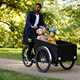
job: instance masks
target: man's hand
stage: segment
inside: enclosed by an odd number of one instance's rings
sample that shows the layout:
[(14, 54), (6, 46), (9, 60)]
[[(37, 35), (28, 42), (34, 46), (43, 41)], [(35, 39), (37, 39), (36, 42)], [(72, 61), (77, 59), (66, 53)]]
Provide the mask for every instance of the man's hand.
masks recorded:
[(38, 27), (36, 26), (32, 26), (30, 27), (36, 29)]

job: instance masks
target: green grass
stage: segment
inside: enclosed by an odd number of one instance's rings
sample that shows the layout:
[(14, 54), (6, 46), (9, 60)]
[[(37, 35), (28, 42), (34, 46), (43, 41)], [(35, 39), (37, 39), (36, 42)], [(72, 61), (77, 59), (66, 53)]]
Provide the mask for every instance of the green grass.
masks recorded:
[(17, 59), (21, 60), (21, 56), (22, 50), (20, 47), (19, 49), (13, 48), (0, 48), (0, 58), (4, 58), (13, 59)]
[[(17, 49), (13, 48), (0, 48), (0, 58), (5, 58), (12, 59), (16, 59), (21, 60), (22, 59), (21, 52), (22, 54), (22, 49), (21, 48)], [(77, 60), (77, 64), (80, 64), (80, 49), (78, 49), (77, 54), (78, 52), (78, 55), (77, 58), (78, 56)]]
[(52, 78), (42, 77), (30, 75), (23, 74), (11, 71), (5, 70), (1, 70), (0, 68), (0, 80), (60, 80), (62, 79), (57, 79), (53, 78), (55, 79)]

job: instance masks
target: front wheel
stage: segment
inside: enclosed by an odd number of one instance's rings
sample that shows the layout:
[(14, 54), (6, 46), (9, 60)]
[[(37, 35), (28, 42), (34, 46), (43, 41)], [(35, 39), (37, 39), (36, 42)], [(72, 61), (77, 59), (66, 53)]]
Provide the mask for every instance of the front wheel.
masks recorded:
[(28, 59), (27, 53), (28, 49), (29, 48), (23, 48), (22, 53), (22, 58), (23, 62), (26, 67), (31, 67), (33, 63), (33, 61)]
[(44, 47), (41, 47), (37, 49), (36, 61), (36, 65), (37, 65), (39, 71), (43, 72), (47, 72), (51, 64), (51, 58), (50, 60), (51, 56), (51, 55), (49, 51), (48, 52), (48, 48)]
[(73, 61), (60, 61), (60, 64), (63, 69), (67, 70), (71, 69), (74, 65), (75, 64), (75, 60), (71, 60)]

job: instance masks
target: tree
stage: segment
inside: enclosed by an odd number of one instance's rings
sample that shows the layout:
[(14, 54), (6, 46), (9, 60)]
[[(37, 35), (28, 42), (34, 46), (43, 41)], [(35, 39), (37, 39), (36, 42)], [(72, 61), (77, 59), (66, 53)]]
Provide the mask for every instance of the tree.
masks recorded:
[[(56, 27), (59, 34), (58, 35), (59, 38), (63, 40), (70, 41), (75, 43), (79, 43), (80, 45), (80, 35), (79, 37), (80, 30), (79, 25), (80, 27), (80, 6), (77, 5), (65, 7), (64, 8), (60, 7), (57, 3), (57, 0), (0, 0), (0, 47), (22, 47), (22, 39), (23, 31), (25, 23), (25, 19), (27, 14), (33, 7), (36, 2), (41, 2), (43, 5), (42, 11), (44, 16), (45, 22), (50, 28), (50, 26), (54, 26)], [(6, 28), (7, 26), (7, 30)]]
[[(23, 32), (25, 21), (26, 16), (28, 12), (35, 3), (37, 1), (31, 0), (4, 0), (0, 1), (0, 22), (3, 22), (1, 23), (0, 24), (0, 26), (4, 26), (0, 28), (1, 32), (0, 33), (0, 44), (1, 42), (0, 47), (17, 47), (15, 48), (20, 47), (22, 47), (22, 38)], [(4, 29), (7, 27), (7, 30)], [(8, 36), (9, 37), (6, 36), (7, 34)], [(3, 36), (4, 34), (4, 38)], [(5, 24), (7, 25), (4, 25)]]

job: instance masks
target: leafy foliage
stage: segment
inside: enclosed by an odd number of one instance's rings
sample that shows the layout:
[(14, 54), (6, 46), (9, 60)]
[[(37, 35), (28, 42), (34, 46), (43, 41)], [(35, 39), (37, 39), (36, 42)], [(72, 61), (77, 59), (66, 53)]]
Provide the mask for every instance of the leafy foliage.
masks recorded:
[(49, 26), (56, 26), (58, 34), (59, 39), (60, 39), (73, 42), (79, 44), (80, 44), (80, 6), (77, 5), (65, 7), (64, 8), (60, 8), (57, 3), (56, 0), (52, 1), (54, 0), (0, 0), (0, 47), (14, 47), (19, 48), (17, 47), (22, 47), (22, 38), (23, 32), (25, 21), (26, 16), (27, 14), (33, 7), (36, 2), (41, 2), (43, 5), (42, 11), (44, 16), (45, 23)]

